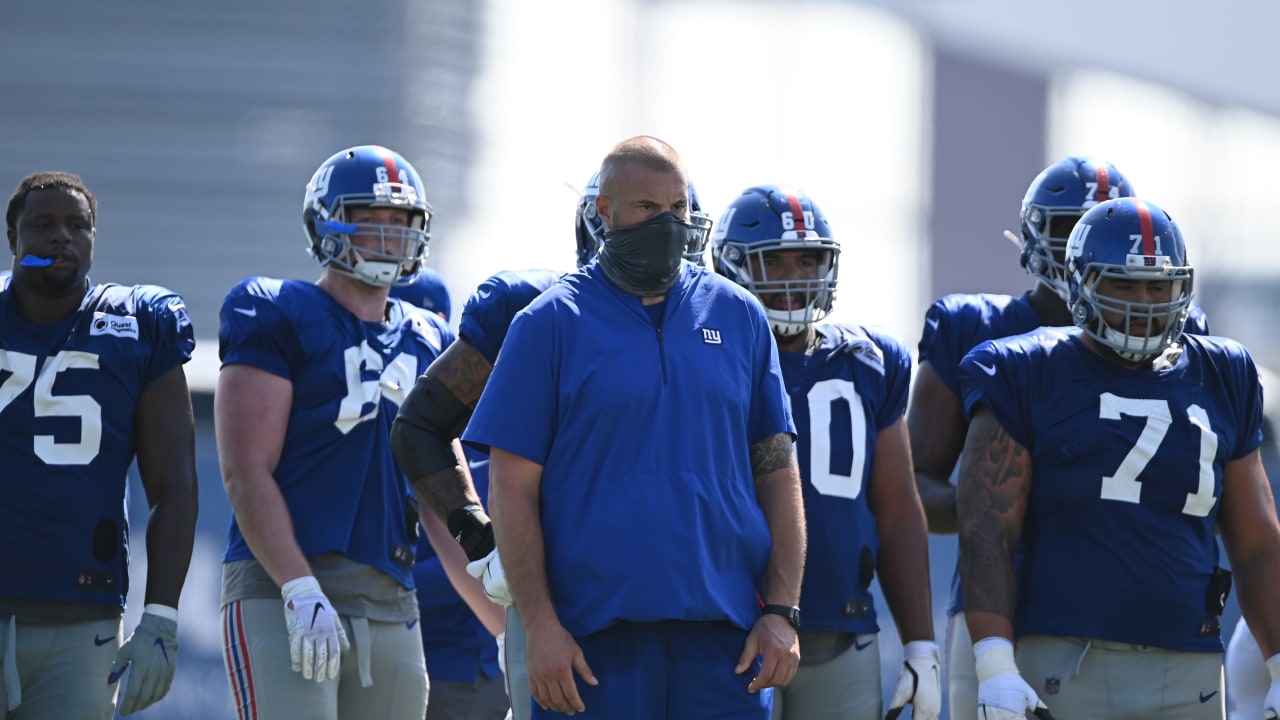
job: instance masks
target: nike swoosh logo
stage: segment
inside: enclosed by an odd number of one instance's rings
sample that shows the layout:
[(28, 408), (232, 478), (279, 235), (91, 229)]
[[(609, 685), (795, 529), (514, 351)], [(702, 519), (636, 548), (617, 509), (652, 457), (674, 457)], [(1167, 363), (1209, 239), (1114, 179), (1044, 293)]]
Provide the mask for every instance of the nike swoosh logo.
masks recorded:
[(926, 322), (930, 329), (935, 330), (939, 327), (939, 320), (935, 318), (927, 318)]
[(118, 682), (123, 675), (125, 671), (130, 665), (127, 661), (124, 666), (121, 667), (119, 671), (109, 673), (108, 678), (108, 685), (112, 685)]
[(256, 307), (252, 308), (241, 308), (237, 307), (232, 309), (238, 313), (242, 314), (248, 317), (255, 317), (257, 313)]
[(981, 363), (974, 363), (985, 373), (989, 376), (994, 376), (996, 373), (996, 366), (988, 366)]
[(316, 620), (323, 609), (322, 603), (316, 601), (313, 611), (313, 616), (311, 622), (311, 626), (313, 629)]
[(417, 624), (417, 620), (409, 622), (406, 623), (406, 625), (407, 629), (412, 630), (415, 626)]
[(154, 641), (155, 646), (159, 647), (166, 662), (166, 665), (171, 664), (167, 654), (167, 650), (163, 642), (160, 638), (156, 638)]
[(105, 639), (101, 639), (100, 637), (95, 634), (94, 641), (95, 646), (102, 646), (110, 642), (115, 639), (116, 635), (112, 635)]
[(1199, 695), (1199, 700), (1202, 704), (1207, 702), (1215, 696), (1218, 692), (1216, 690), (1207, 694), (1201, 693)]
[(480, 298), (485, 299), (489, 298), (492, 292), (482, 289), (477, 291)]
[(856, 651), (860, 652), (870, 646), (874, 642), (874, 638), (863, 643), (859, 643), (855, 638), (854, 646)]

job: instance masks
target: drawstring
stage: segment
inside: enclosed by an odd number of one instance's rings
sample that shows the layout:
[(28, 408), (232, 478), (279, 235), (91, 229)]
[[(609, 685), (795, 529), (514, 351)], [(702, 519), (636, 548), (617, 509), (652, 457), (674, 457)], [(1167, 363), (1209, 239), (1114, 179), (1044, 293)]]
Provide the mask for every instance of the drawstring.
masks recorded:
[(368, 620), (363, 617), (350, 617), (353, 639), (353, 650), (355, 651), (361, 687), (372, 687), (370, 634)]
[(10, 615), (4, 644), (3, 665), (3, 681), (8, 700), (6, 712), (14, 710), (21, 704), (21, 690), (16, 660), (16, 615)]
[(1071, 676), (1071, 680), (1075, 680), (1080, 676), (1082, 664), (1085, 657), (1092, 645), (1092, 640), (1088, 639), (1085, 643), (1083, 648), (1075, 664), (1073, 672)]

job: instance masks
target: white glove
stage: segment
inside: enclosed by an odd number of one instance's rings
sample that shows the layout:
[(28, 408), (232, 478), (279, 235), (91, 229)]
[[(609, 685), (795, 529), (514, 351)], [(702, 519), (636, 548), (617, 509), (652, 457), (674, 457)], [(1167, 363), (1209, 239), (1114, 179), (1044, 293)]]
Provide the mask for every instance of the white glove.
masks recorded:
[(1263, 719), (1268, 720), (1280, 718), (1280, 653), (1272, 656), (1266, 660), (1266, 665), (1270, 674), (1272, 681), (1263, 705)]
[(513, 599), (506, 579), (504, 570), (496, 549), (482, 558), (468, 563), (466, 569), (469, 574), (482, 582), (486, 596), (496, 604), (506, 607), (513, 604)]
[(163, 698), (171, 687), (176, 667), (176, 655), (178, 648), (176, 633), (177, 609), (157, 604), (147, 604), (135, 630), (119, 649), (108, 676), (108, 685), (119, 681), (126, 667), (132, 667), (118, 706), (121, 715), (128, 715), (145, 708)]
[(938, 645), (932, 641), (910, 641), (903, 648), (904, 665), (884, 719), (896, 720), (908, 702), (913, 706), (912, 719), (917, 720), (937, 720), (941, 711), (940, 652)]
[(323, 592), (314, 576), (303, 576), (288, 582), (282, 587), (285, 618), (289, 636), (292, 670), (301, 672), (305, 679), (313, 679), (319, 684), (328, 678), (337, 679), (340, 670), (341, 652), (349, 649), (349, 643), (339, 616)]
[(1021, 677), (1014, 658), (1014, 649), (1011, 641), (1003, 637), (993, 636), (978, 641), (974, 647), (978, 685), (978, 717), (982, 720), (1023, 720), (1029, 712), (1044, 720), (1049, 720), (1053, 717), (1033, 689)]

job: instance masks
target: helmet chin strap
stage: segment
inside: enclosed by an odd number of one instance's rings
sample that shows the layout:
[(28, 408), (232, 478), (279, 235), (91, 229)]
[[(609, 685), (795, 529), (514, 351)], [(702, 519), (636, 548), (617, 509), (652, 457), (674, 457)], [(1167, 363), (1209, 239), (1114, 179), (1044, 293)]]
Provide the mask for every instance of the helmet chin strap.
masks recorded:
[(401, 269), (400, 263), (391, 262), (369, 261), (358, 259), (352, 266), (352, 275), (366, 284), (378, 287), (389, 287), (397, 281), (400, 275)]
[[(1131, 362), (1143, 362), (1161, 353), (1162, 337), (1140, 338), (1133, 337), (1113, 328), (1103, 322), (1103, 335), (1110, 344), (1111, 349), (1120, 357)], [(1154, 341), (1156, 346), (1152, 348), (1147, 347)]]
[(804, 332), (810, 323), (810, 315), (808, 307), (791, 310), (784, 310), (766, 309), (766, 314), (775, 333), (784, 337), (794, 336)]

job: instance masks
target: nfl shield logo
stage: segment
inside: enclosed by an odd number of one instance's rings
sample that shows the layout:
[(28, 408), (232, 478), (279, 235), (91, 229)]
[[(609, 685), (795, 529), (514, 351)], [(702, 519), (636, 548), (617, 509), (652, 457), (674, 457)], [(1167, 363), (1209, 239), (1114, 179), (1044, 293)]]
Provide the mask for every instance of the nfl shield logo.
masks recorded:
[(1060, 679), (1055, 677), (1046, 678), (1044, 689), (1047, 695), (1057, 695), (1060, 689)]

